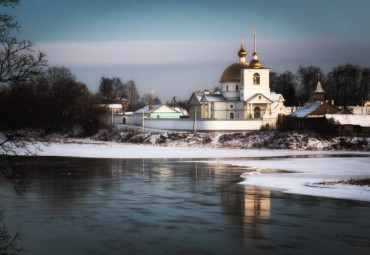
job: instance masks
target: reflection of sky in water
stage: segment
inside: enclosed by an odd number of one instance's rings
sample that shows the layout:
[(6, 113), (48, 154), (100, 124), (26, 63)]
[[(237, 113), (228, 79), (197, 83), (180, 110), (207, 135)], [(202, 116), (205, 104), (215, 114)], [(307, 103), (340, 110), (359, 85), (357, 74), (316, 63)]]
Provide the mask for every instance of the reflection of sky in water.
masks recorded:
[(33, 254), (77, 254), (135, 254), (140, 253), (161, 254), (165, 253), (204, 254), (208, 252), (215, 254), (237, 254), (249, 252), (264, 254), (297, 252), (301, 254), (329, 251), (342, 253), (351, 252), (360, 253), (369, 248), (368, 217), (370, 205), (366, 203), (288, 195), (273, 191), (272, 192), (238, 184), (241, 180), (240, 175), (245, 172), (245, 168), (190, 162), (181, 162), (174, 160), (141, 160), (48, 158), (29, 158), (16, 166), (25, 170), (26, 179), (30, 181), (25, 192), (20, 196), (16, 195), (9, 185), (0, 186), (1, 209), (5, 210), (5, 223), (10, 231), (14, 231), (17, 225), (21, 226), (24, 234), (22, 244)]

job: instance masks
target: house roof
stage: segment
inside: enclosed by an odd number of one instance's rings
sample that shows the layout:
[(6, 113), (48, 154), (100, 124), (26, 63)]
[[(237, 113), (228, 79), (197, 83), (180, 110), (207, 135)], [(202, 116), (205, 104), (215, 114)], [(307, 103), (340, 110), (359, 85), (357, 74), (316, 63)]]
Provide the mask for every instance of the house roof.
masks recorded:
[(296, 111), (289, 115), (291, 117), (303, 118), (307, 117), (311, 117), (315, 118), (320, 117), (324, 117), (325, 114), (347, 114), (343, 112), (339, 109), (339, 108), (329, 103), (315, 102), (306, 102), (304, 106)]
[(311, 103), (305, 103), (305, 105), (296, 111), (289, 115), (291, 117), (295, 117), (302, 118), (306, 116), (319, 108), (320, 108), (321, 104), (320, 102), (313, 102)]
[(221, 94), (204, 94), (202, 97), (201, 102), (211, 102), (226, 101), (226, 98)]
[(150, 108), (150, 105), (145, 105), (144, 107), (140, 108), (141, 109), (135, 111), (134, 113), (138, 113), (142, 114), (144, 109), (144, 113), (149, 113), (154, 110), (160, 107), (162, 105), (151, 105), (152, 107), (152, 109), (148, 109)]
[(346, 109), (344, 109), (340, 111), (334, 114), (353, 114), (350, 110)]
[(183, 108), (179, 106), (174, 106), (176, 107), (170, 107), (173, 109), (181, 113), (180, 116), (189, 116), (189, 115), (186, 109)]
[(106, 107), (110, 109), (111, 109), (114, 108), (112, 109), (122, 108), (122, 105), (120, 104), (103, 104), (100, 106)]
[(362, 127), (370, 127), (370, 115), (363, 115), (343, 114), (325, 114), (325, 118), (327, 119), (331, 119), (333, 120), (340, 125), (358, 125)]
[(270, 92), (269, 99), (273, 101), (282, 101), (284, 102), (285, 100), (283, 96), (281, 95), (283, 94), (278, 94), (274, 92)]
[(175, 109), (170, 107), (171, 106), (164, 105), (162, 105), (158, 107), (149, 111), (149, 113), (181, 113), (181, 112)]
[(193, 94), (197, 99), (200, 103), (200, 101), (204, 93), (203, 91), (195, 91), (197, 92), (193, 92)]

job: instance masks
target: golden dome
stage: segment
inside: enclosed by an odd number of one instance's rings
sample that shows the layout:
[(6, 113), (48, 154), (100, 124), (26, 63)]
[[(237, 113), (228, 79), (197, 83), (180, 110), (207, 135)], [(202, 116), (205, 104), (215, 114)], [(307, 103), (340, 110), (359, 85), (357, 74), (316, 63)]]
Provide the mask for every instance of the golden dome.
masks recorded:
[(247, 53), (244, 49), (242, 45), (241, 48), (238, 52), (238, 56), (240, 57), (244, 57), (248, 54)]
[(249, 65), (249, 68), (253, 68), (258, 69), (256, 68), (261, 68), (261, 63), (258, 61), (260, 60), (254, 59), (252, 60), (251, 61)]
[(221, 77), (220, 83), (221, 82), (240, 82), (241, 80), (241, 70), (247, 68), (248, 68), (248, 63), (244, 62), (238, 62), (233, 64), (232, 64), (225, 69)]

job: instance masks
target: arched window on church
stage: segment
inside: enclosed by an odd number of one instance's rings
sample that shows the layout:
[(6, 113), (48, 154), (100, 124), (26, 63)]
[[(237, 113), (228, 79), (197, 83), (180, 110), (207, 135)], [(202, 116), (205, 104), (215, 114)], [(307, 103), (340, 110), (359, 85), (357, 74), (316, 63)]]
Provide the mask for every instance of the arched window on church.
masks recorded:
[(234, 113), (230, 113), (230, 119), (234, 119)]
[(260, 75), (258, 73), (254, 73), (253, 78), (253, 84), (256, 85), (260, 85)]
[(236, 85), (236, 91), (239, 91), (239, 85)]
[(226, 90), (228, 93), (229, 89), (229, 86), (227, 84), (226, 86)]

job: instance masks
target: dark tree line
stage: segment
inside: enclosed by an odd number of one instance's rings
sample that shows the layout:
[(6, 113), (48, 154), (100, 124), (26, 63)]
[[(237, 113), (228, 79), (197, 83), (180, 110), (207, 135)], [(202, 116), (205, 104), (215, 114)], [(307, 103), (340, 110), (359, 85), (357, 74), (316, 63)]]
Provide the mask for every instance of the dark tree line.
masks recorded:
[(77, 128), (81, 128), (85, 134), (90, 134), (96, 131), (99, 127), (99, 114), (101, 110), (95, 98), (89, 91), (86, 85), (77, 81), (69, 69), (64, 67), (51, 67), (41, 74), (37, 80), (31, 82), (23, 81), (12, 82), (7, 86), (0, 87), (0, 118), (3, 120), (0, 127), (4, 130), (29, 129), (31, 128), (43, 130), (47, 132), (67, 132)]
[(312, 93), (316, 88), (319, 79), (326, 93), (326, 100), (334, 100), (335, 105), (345, 106), (354, 105), (362, 105), (369, 99), (370, 74), (370, 68), (363, 68), (358, 65), (347, 64), (334, 67), (328, 74), (324, 74), (320, 67), (312, 66), (305, 67), (300, 66), (295, 75), (289, 71), (279, 74), (272, 72), (270, 74), (271, 91), (282, 94), (286, 100), (285, 104), (290, 106), (297, 105), (301, 105), (306, 102), (311, 100)]

